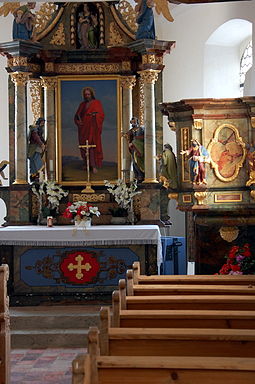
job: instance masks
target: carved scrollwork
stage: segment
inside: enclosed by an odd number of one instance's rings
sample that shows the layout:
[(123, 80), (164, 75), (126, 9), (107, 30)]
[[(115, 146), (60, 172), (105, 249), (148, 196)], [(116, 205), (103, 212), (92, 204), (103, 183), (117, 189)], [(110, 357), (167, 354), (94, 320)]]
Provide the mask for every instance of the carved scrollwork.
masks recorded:
[(141, 125), (144, 125), (144, 114), (145, 104), (144, 87), (144, 83), (142, 78), (140, 78), (139, 81), (139, 117)]
[(55, 45), (61, 46), (65, 45), (65, 36), (64, 27), (63, 23), (60, 23), (58, 27), (58, 28), (50, 41), (50, 44)]
[(121, 0), (118, 5), (117, 8), (120, 13), (121, 13), (122, 17), (131, 30), (135, 32), (137, 30), (137, 26), (136, 19), (137, 15), (135, 10), (129, 2), (125, 0)]
[(41, 80), (35, 79), (37, 80), (30, 80), (30, 93), (32, 101), (31, 106), (32, 111), (34, 119), (34, 123), (41, 115), (41, 97), (42, 87)]
[(107, 196), (103, 193), (104, 194), (73, 194), (73, 200), (74, 202), (81, 201), (92, 202), (105, 201), (106, 197)]
[(114, 46), (123, 45), (124, 43), (124, 41), (120, 33), (116, 27), (114, 22), (111, 22), (110, 25), (110, 33), (109, 42), (110, 46)]
[(204, 203), (207, 197), (207, 192), (202, 191), (200, 192), (195, 192), (194, 195), (198, 202), (198, 205), (204, 205)]
[[(123, 68), (123, 63), (105, 63), (91, 64), (83, 63), (77, 64), (67, 63), (69, 64), (63, 63), (56, 63), (55, 66), (55, 71), (61, 74), (64, 73), (71, 73), (69, 74), (75, 73), (79, 73), (77, 74), (84, 73), (116, 73), (121, 72), (126, 70), (124, 69)], [(130, 68), (130, 61), (129, 64), (128, 68), (129, 66)]]
[(52, 19), (53, 15), (57, 9), (57, 4), (53, 3), (44, 3), (36, 13), (36, 21), (34, 29), (34, 34), (36, 34), (36, 35), (42, 32), (46, 27)]

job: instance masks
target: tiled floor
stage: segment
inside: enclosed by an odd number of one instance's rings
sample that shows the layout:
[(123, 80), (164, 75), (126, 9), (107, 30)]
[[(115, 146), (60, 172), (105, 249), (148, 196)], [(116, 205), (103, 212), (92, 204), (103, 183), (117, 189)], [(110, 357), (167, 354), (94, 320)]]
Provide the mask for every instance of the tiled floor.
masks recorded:
[(76, 349), (53, 349), (33, 350), (17, 349), (11, 351), (11, 384), (71, 384), (72, 380), (71, 367), (72, 361), (78, 354), (87, 352), (85, 349), (78, 348)]

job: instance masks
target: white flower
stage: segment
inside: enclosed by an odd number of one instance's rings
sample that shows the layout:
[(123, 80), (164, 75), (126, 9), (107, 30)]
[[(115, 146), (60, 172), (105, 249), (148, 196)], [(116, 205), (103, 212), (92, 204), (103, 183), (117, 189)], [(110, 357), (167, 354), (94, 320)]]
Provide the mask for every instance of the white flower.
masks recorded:
[(141, 193), (142, 192), (136, 191), (137, 187), (137, 182), (135, 181), (131, 182), (129, 188), (126, 184), (122, 179), (118, 179), (116, 183), (116, 185), (110, 183), (106, 180), (104, 181), (107, 188), (108, 192), (114, 196), (115, 201), (119, 204), (121, 208), (128, 209), (134, 196)]

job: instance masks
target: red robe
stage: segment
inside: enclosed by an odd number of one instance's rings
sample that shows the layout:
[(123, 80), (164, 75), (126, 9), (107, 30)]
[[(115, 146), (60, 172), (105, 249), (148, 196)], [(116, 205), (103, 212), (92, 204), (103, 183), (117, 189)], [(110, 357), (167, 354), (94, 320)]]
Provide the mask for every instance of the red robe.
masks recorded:
[[(89, 152), (90, 154), (90, 166), (99, 168), (102, 167), (103, 153), (101, 139), (102, 127), (104, 119), (104, 113), (102, 105), (100, 101), (95, 99), (90, 100), (92, 101), (87, 102), (85, 101), (81, 102), (75, 115), (74, 121), (78, 128), (78, 133), (79, 145), (85, 145), (87, 139), (89, 144), (94, 144), (97, 146), (95, 148), (91, 148)], [(82, 158), (86, 161), (86, 151), (83, 149), (81, 149), (81, 154)]]

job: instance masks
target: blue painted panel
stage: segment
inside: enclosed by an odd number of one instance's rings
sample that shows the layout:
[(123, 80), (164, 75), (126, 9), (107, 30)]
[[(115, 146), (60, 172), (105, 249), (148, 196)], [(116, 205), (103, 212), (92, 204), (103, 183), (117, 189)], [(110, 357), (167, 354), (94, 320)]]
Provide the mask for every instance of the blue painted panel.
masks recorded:
[[(29, 286), (34, 287), (55, 287), (59, 286), (77, 289), (78, 288), (87, 288), (99, 286), (117, 286), (120, 278), (125, 278), (125, 274), (127, 269), (131, 268), (133, 262), (139, 260), (139, 258), (130, 248), (101, 248), (89, 247), (85, 248), (75, 247), (69, 248), (33, 248), (26, 251), (20, 255), (20, 277), (23, 282)], [(61, 270), (60, 266), (69, 255), (77, 251), (90, 253), (97, 261), (100, 267), (98, 272), (91, 282), (81, 284), (77, 283), (73, 283), (68, 280)]]

